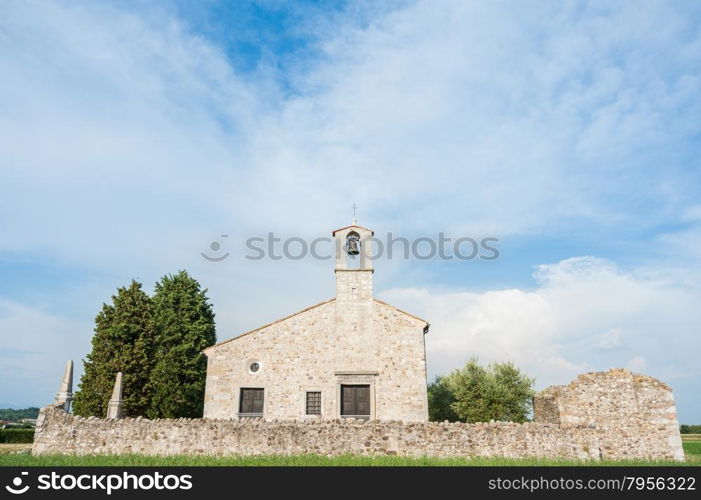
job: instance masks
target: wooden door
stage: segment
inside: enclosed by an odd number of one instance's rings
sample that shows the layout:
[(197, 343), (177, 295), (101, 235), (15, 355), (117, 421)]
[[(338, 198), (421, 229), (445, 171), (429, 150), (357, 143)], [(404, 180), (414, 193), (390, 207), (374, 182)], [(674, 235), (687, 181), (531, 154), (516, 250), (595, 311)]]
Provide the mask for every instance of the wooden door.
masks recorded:
[(341, 399), (342, 401), (341, 416), (350, 416), (370, 418), (370, 385), (341, 385)]

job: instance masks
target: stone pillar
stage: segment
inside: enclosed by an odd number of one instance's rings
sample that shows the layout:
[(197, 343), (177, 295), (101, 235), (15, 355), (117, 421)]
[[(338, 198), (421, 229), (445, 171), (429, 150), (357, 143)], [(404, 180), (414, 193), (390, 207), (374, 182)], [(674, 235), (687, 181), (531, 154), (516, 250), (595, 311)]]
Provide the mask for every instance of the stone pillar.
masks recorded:
[(111, 398), (108, 404), (107, 419), (118, 419), (122, 418), (122, 372), (118, 372), (116, 378)]
[(69, 360), (66, 365), (62, 382), (58, 392), (55, 397), (55, 405), (63, 405), (64, 411), (69, 412), (71, 403), (73, 398), (72, 386), (73, 370), (73, 361)]

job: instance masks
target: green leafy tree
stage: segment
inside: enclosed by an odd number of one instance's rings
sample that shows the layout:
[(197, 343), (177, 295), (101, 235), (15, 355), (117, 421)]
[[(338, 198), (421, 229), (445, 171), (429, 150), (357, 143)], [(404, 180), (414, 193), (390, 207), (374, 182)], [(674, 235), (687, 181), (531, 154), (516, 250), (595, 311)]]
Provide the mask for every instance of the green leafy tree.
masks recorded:
[(154, 349), (154, 365), (148, 386), (151, 399), (148, 417), (156, 418), (201, 417), (203, 409), (206, 369), (206, 360), (201, 351), (216, 342), (214, 314), (206, 294), (206, 290), (201, 290), (199, 283), (185, 271), (181, 271), (177, 274), (164, 276), (157, 284), (153, 299), (156, 330)]
[(432, 383), (428, 384), (428, 395), (429, 417), (430, 421), (458, 421), (457, 416), (453, 410), (451, 405), (455, 402), (455, 397), (445, 378), (437, 376)]
[(0, 409), (0, 420), (17, 421), (21, 419), (28, 419), (37, 418), (39, 413), (39, 407), (29, 407), (24, 409)]
[(150, 374), (152, 345), (154, 329), (151, 300), (143, 290), (141, 284), (133, 280), (129, 287), (121, 287), (112, 298), (112, 304), (104, 304), (95, 321), (95, 333), (92, 340), (92, 349), (84, 363), (84, 371), (73, 405), (74, 413), (83, 416), (105, 416), (117, 372), (123, 372), (123, 411), (125, 416), (143, 416), (148, 408), (149, 398), (147, 386)]
[(433, 401), (436, 407), (431, 409), (431, 399), (429, 399), (429, 415), (440, 415), (440, 419), (456, 420), (466, 422), (483, 422), (493, 420), (520, 422), (526, 422), (532, 409), (532, 400), (535, 394), (533, 389), (534, 379), (528, 377), (511, 363), (492, 363), (486, 367), (480, 366), (476, 358), (471, 358), (464, 367), (436, 380), (437, 386), (433, 390), (434, 394)]

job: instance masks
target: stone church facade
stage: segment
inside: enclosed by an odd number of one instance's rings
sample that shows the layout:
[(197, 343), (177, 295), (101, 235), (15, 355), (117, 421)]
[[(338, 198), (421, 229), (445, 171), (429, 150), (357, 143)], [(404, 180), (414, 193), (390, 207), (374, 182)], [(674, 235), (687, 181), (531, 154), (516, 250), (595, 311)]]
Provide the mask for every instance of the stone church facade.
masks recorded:
[(426, 362), (424, 336), (430, 327), (426, 321), (396, 308), (373, 297), (373, 274), (371, 230), (354, 224), (333, 232), (336, 244), (336, 297), (208, 348), (204, 351), (208, 359), (204, 411), (205, 418), (260, 417), (266, 419), (334, 419), (348, 417), (379, 420), (428, 421)]

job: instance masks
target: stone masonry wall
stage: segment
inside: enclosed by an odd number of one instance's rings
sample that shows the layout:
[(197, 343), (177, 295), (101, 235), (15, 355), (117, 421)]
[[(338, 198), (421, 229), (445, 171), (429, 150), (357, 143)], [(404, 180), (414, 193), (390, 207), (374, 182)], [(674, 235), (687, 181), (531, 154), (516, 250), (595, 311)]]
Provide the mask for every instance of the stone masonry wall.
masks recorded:
[(150, 420), (142, 418), (112, 419), (82, 418), (65, 413), (61, 406), (50, 405), (42, 409), (38, 420), (33, 449), (33, 454), (90, 454), (205, 455), (226, 456), (321, 454), (332, 456), (344, 454), (455, 457), (555, 457), (585, 459), (651, 459), (684, 460), (672, 393), (669, 387), (653, 378), (620, 370), (583, 374), (567, 386), (551, 387), (538, 395), (534, 401), (536, 422), (523, 424), (496, 422), (471, 424), (386, 420), (325, 419), (311, 420), (209, 419)]
[[(371, 388), (372, 418), (383, 420), (428, 421), (424, 335), (426, 323), (379, 301), (363, 296), (357, 299), (333, 299), (285, 319), (206, 350), (208, 360), (204, 412), (206, 418), (229, 419), (238, 415), (240, 388), (264, 388), (264, 418), (268, 420), (308, 418), (335, 419), (340, 417), (339, 386), (344, 383), (370, 384)], [(307, 390), (321, 392), (322, 412), (319, 417), (305, 416), (305, 399)], [(252, 374), (248, 368), (253, 361), (260, 363), (260, 371)], [(348, 271), (344, 273), (355, 276), (362, 274)]]
[[(684, 458), (674, 399), (671, 388), (662, 382), (649, 376), (638, 374), (622, 369), (612, 369), (606, 372), (597, 372), (582, 374), (567, 386), (553, 386), (543, 391), (534, 398), (534, 415), (536, 421), (567, 426), (587, 426), (599, 429), (603, 432), (617, 433), (630, 438), (632, 448), (669, 449), (676, 460)], [(632, 449), (633, 454), (640, 453)]]
[(482, 456), (519, 457), (543, 457), (598, 458), (601, 438), (596, 430), (583, 427), (562, 428), (548, 424), (527, 424), (501, 423), (477, 424), (376, 421), (365, 422), (358, 420), (265, 421), (256, 419), (228, 420), (193, 419), (167, 420), (128, 419), (114, 420), (75, 417), (53, 407), (45, 407), (42, 411), (33, 446), (33, 454), (121, 454), (136, 453), (152, 455), (236, 455), (243, 456), (276, 454), (281, 455), (316, 454), (334, 456), (344, 454), (458, 457)]

